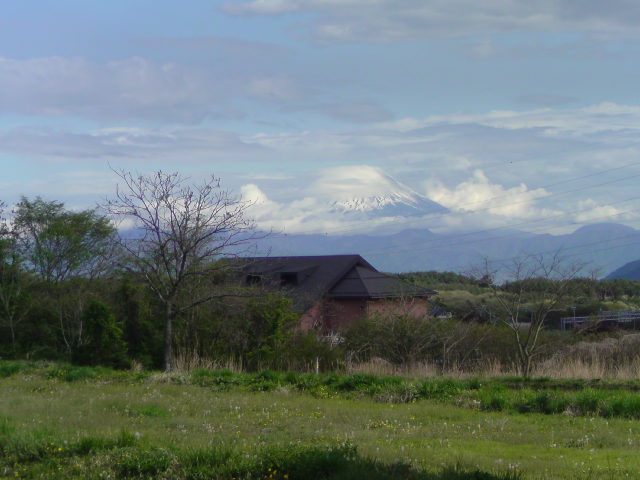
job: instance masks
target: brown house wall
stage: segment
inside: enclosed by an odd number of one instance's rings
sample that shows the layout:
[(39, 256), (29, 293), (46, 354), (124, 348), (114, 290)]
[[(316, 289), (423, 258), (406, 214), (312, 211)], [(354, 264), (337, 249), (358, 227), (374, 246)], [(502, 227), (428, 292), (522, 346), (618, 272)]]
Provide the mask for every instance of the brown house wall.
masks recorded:
[(299, 326), (301, 330), (306, 331), (316, 328), (324, 332), (344, 330), (355, 324), (359, 319), (368, 314), (407, 314), (417, 316), (427, 316), (429, 309), (427, 299), (397, 300), (338, 299), (325, 300), (318, 301), (300, 317)]
[(423, 298), (417, 298), (413, 299), (406, 299), (396, 300), (392, 299), (384, 300), (376, 300), (368, 302), (368, 314), (401, 314), (419, 317), (427, 316), (429, 312), (429, 304), (427, 299)]

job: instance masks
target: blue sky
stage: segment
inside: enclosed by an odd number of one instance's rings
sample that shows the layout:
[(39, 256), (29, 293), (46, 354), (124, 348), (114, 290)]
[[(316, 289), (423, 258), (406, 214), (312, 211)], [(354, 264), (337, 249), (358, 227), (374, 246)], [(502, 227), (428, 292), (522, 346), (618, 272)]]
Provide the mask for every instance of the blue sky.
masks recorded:
[[(197, 178), (214, 172), (231, 189), (258, 203), (254, 212), (259, 224), (294, 231), (339, 231), (344, 220), (327, 217), (327, 206), (344, 194), (335, 181), (354, 181), (353, 190), (364, 196), (406, 187), (450, 208), (451, 216), (400, 221), (396, 225), (444, 230), (520, 224), (522, 228), (560, 234), (590, 222), (613, 221), (640, 227), (635, 194), (640, 176), (640, 61), (640, 4), (635, 0), (366, 0), (92, 1), (20, 1), (0, 2), (0, 199), (12, 204), (21, 194), (65, 201), (72, 208), (91, 207), (113, 192), (116, 179), (110, 167), (144, 173), (164, 168)], [(357, 227), (369, 232), (375, 224)]]

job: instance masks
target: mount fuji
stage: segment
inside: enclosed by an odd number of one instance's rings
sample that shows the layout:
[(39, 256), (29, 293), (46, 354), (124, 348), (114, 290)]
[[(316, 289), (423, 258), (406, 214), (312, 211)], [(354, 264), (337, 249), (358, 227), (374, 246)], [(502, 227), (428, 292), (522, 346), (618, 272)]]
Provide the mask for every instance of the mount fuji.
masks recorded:
[(450, 211), (444, 206), (422, 195), (372, 165), (338, 167), (322, 170), (309, 186), (299, 186), (299, 200), (279, 201), (270, 199), (255, 185), (247, 186), (243, 192), (255, 203), (255, 209), (251, 211), (259, 227), (271, 233), (257, 246), (261, 253), (275, 256), (310, 255), (360, 254), (384, 271), (395, 272), (423, 270), (462, 271), (487, 259), (500, 264), (500, 268), (508, 268), (510, 259), (523, 255), (558, 253), (578, 262), (587, 264), (590, 274), (601, 275), (640, 257), (640, 231), (625, 225), (611, 223), (587, 224), (570, 233), (556, 235), (523, 231), (507, 227), (501, 228), (454, 224), (455, 228), (446, 228)]
[(377, 168), (368, 166), (359, 166), (325, 170), (323, 176), (316, 181), (312, 188), (317, 191), (321, 191), (324, 197), (329, 199), (327, 212), (331, 214), (346, 215), (350, 218), (367, 219), (389, 217), (415, 217), (433, 214), (441, 214), (449, 212), (447, 208), (431, 200), (398, 181)]

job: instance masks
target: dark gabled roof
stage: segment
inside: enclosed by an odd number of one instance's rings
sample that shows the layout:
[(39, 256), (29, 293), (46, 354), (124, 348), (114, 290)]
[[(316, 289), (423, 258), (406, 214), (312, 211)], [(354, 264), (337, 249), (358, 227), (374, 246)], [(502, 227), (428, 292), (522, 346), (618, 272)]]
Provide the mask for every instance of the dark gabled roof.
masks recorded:
[(242, 259), (246, 264), (242, 270), (249, 277), (258, 278), (276, 285), (280, 285), (289, 291), (297, 308), (304, 310), (320, 297), (327, 296), (331, 298), (395, 298), (405, 296), (424, 297), (437, 293), (404, 282), (378, 271), (359, 255), (332, 255), (328, 256), (255, 257)]
[(419, 287), (402, 281), (373, 269), (365, 268), (359, 266), (355, 266), (338, 282), (331, 289), (327, 295), (333, 298), (375, 298), (422, 297), (435, 294), (436, 292), (424, 289)]

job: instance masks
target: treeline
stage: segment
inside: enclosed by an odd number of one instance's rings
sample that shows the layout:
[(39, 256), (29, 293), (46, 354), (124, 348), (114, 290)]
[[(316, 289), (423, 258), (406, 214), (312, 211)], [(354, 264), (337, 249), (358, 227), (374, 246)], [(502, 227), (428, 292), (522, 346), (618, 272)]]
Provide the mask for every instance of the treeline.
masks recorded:
[[(60, 202), (23, 198), (13, 209), (10, 220), (4, 222), (0, 245), (0, 357), (59, 360), (82, 365), (102, 365), (125, 369), (135, 363), (144, 368), (164, 368), (166, 356), (166, 303), (154, 289), (122, 243), (128, 248), (140, 239), (121, 239), (109, 219), (97, 210), (71, 211)], [(365, 318), (336, 341), (295, 330), (298, 314), (293, 311), (290, 300), (274, 292), (246, 285), (222, 257), (210, 260), (217, 268), (197, 271), (207, 273), (207, 278), (198, 275), (186, 283), (174, 300), (174, 306), (190, 304), (214, 291), (216, 298), (181, 311), (173, 317), (171, 337), (174, 366), (233, 366), (248, 370), (271, 369), (325, 370), (341, 369), (350, 363), (360, 363), (378, 359), (396, 366), (425, 362), (433, 363), (443, 372), (451, 366), (471, 366), (490, 358), (508, 363), (514, 361), (514, 349), (505, 330), (487, 325), (464, 324), (455, 319), (430, 321), (405, 315)], [(158, 260), (149, 254), (148, 261)]]
[[(125, 369), (135, 362), (146, 368), (163, 367), (165, 325), (163, 321), (166, 305), (144, 278), (144, 272), (126, 268), (131, 256), (123, 249), (116, 230), (108, 218), (96, 210), (70, 211), (61, 202), (23, 198), (12, 211), (10, 219), (2, 218), (0, 234), (0, 358), (50, 359), (68, 361), (82, 365), (104, 365)], [(190, 361), (194, 358), (217, 359), (221, 362), (234, 362), (247, 368), (257, 368), (260, 364), (272, 367), (292, 362), (293, 355), (284, 355), (297, 345), (298, 362), (317, 356), (316, 345), (308, 339), (293, 335), (293, 324), (297, 318), (287, 298), (245, 286), (236, 281), (232, 269), (218, 268), (203, 286), (202, 281), (186, 283), (178, 301), (185, 302), (200, 289), (214, 290), (219, 300), (202, 303), (175, 316), (171, 341), (178, 361)], [(222, 258), (211, 262), (224, 262)]]
[[(640, 298), (640, 282), (626, 279), (602, 280), (591, 278), (576, 278), (568, 280), (568, 292), (571, 297), (578, 299), (609, 300), (624, 300), (630, 298)], [(451, 272), (425, 271), (421, 272), (410, 272), (397, 274), (397, 277), (415, 284), (431, 288), (443, 290), (452, 290), (461, 288), (472, 290), (474, 286), (482, 289), (487, 287), (483, 280), (472, 276)], [(534, 280), (525, 280), (528, 282), (527, 289), (532, 291), (541, 290), (544, 282), (548, 283), (554, 280), (538, 278)], [(519, 282), (510, 282), (505, 284), (511, 288), (518, 286)]]
[[(576, 306), (576, 314), (585, 316), (597, 314), (601, 310), (611, 307), (616, 308), (623, 308), (627, 303), (631, 306), (640, 305), (640, 282), (626, 279), (604, 280), (580, 277), (566, 280), (565, 305)], [(490, 293), (491, 289), (482, 279), (458, 273), (447, 272), (425, 271), (427, 272), (413, 272), (397, 274), (399, 278), (424, 287), (434, 289), (440, 292), (462, 291), (478, 296)], [(551, 279), (540, 277), (523, 280), (506, 282), (500, 285), (501, 290), (514, 292), (520, 290), (526, 292), (525, 300), (529, 298), (548, 291), (558, 282)]]
[[(540, 331), (545, 324), (567, 314), (567, 308), (576, 307), (576, 315), (589, 315), (606, 308), (626, 308), (640, 297), (640, 282), (576, 278), (577, 269), (563, 269), (538, 257), (519, 264), (525, 274), (496, 286), (489, 272), (473, 277), (453, 273), (419, 272), (399, 275), (404, 280), (441, 291), (433, 303), (452, 314), (450, 318), (414, 317), (399, 312), (365, 318), (339, 336), (324, 339), (315, 332), (303, 333), (295, 328), (298, 316), (288, 298), (243, 281), (241, 257), (257, 238), (251, 222), (242, 215), (248, 205), (221, 188), (217, 178), (193, 187), (177, 174), (157, 173), (148, 177), (119, 173), (125, 187), (101, 208), (73, 212), (57, 201), (23, 198), (9, 213), (0, 203), (0, 358), (50, 359), (67, 361), (82, 365), (104, 365), (123, 369), (135, 364), (145, 368), (216, 367), (233, 366), (248, 370), (265, 369), (333, 370), (360, 363), (383, 362), (395, 368), (427, 362), (443, 372), (451, 368), (471, 369), (486, 363), (514, 364), (527, 376), (535, 360), (553, 354), (567, 340), (552, 332)], [(115, 229), (113, 219), (129, 220), (133, 227), (123, 236)], [(550, 264), (556, 273), (569, 275), (543, 277), (540, 273)]]

